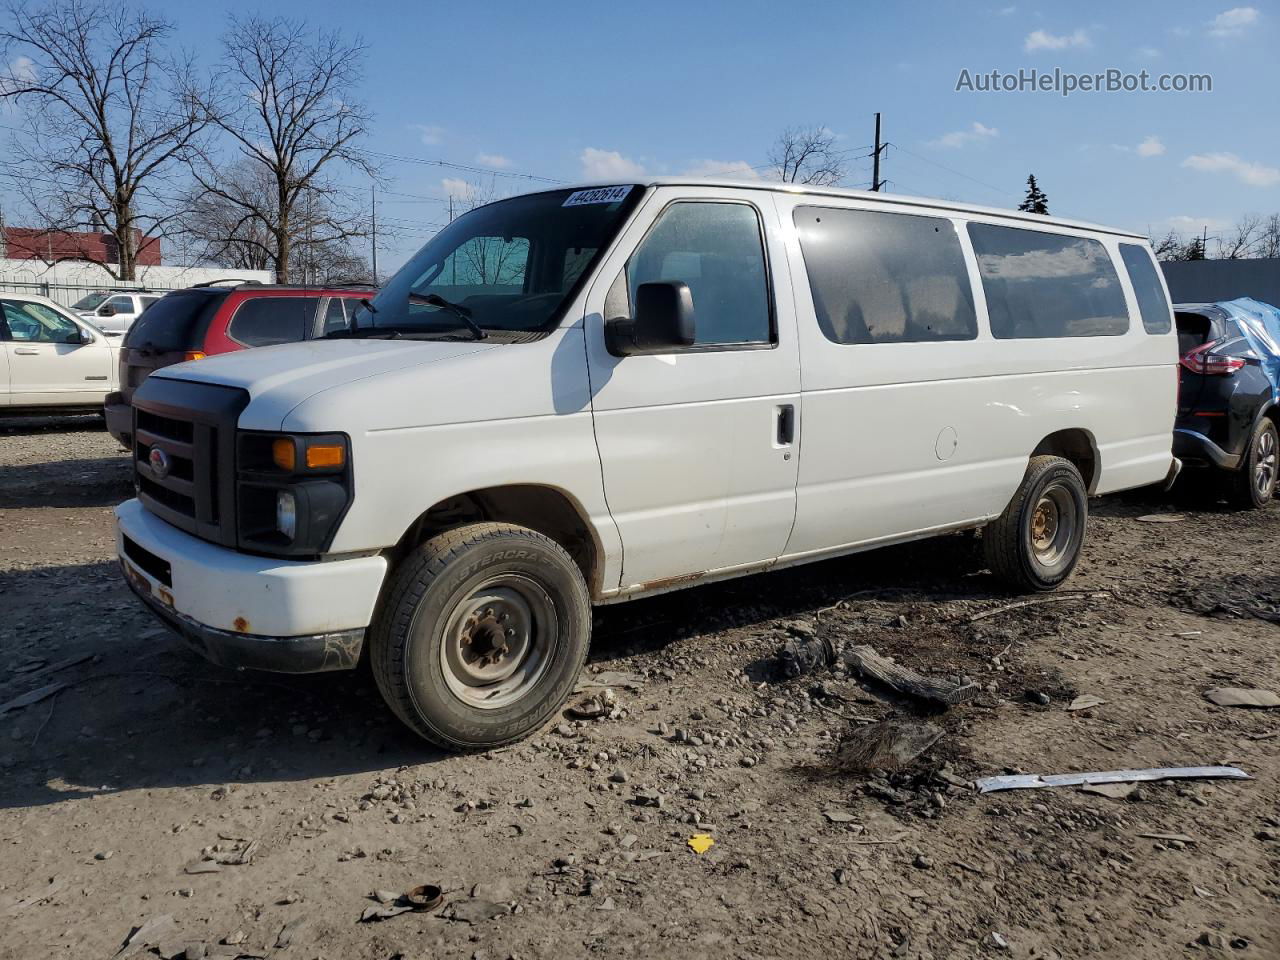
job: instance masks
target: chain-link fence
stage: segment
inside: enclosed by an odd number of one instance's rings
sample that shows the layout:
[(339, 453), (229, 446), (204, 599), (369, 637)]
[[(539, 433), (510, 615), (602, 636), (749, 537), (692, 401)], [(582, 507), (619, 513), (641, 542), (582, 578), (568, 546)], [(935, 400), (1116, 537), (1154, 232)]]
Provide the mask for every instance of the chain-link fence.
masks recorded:
[(33, 294), (44, 296), (65, 307), (71, 307), (86, 296), (94, 292), (119, 291), (154, 292), (162, 295), (171, 290), (189, 287), (191, 282), (162, 284), (115, 281), (105, 284), (56, 282), (52, 281), (18, 280), (0, 276), (0, 293), (7, 292)]

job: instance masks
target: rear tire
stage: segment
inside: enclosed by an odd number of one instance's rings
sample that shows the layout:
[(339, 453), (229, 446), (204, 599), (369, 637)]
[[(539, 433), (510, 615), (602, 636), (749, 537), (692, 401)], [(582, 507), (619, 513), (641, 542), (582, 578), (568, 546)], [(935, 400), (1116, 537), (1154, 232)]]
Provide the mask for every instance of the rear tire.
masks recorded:
[(1278, 458), (1280, 454), (1280, 435), (1274, 422), (1265, 416), (1254, 430), (1239, 468), (1226, 476), (1225, 492), (1228, 502), (1237, 509), (1259, 509), (1269, 504), (1276, 492)]
[(1068, 460), (1052, 456), (1038, 456), (1031, 459), (1022, 483), (1004, 512), (986, 527), (983, 534), (984, 553), (988, 564), (996, 576), (1018, 589), (1026, 591), (1052, 591), (1068, 578), (1079, 560), (1087, 525), (1087, 490), (1078, 468)]
[(588, 592), (579, 568), (560, 545), (534, 530), (503, 523), (476, 523), (439, 534), (414, 551), (396, 570), (373, 626), (369, 658), (376, 683), (386, 702), (403, 722), (426, 740), (450, 750), (488, 749), (517, 740), (540, 728), (566, 700), (585, 661), (590, 641), (591, 611)]

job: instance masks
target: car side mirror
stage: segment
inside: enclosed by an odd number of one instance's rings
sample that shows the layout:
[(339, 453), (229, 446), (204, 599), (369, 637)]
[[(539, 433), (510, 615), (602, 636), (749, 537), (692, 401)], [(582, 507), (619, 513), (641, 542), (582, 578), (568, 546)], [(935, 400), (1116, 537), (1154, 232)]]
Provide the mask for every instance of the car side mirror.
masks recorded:
[(691, 293), (686, 282), (648, 282), (637, 287), (632, 318), (616, 318), (608, 321), (605, 326), (606, 340), (610, 352), (619, 356), (660, 353), (693, 345), (696, 341), (695, 311)]

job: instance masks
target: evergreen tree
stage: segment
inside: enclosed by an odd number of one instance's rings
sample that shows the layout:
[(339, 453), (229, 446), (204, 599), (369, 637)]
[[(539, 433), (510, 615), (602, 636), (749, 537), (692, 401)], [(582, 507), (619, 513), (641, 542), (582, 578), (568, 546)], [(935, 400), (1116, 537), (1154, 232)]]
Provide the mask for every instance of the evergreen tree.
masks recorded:
[(1191, 261), (1198, 261), (1207, 259), (1204, 240), (1200, 237), (1194, 237), (1187, 245), (1185, 249), (1184, 259)]
[(1024, 201), (1019, 205), (1018, 210), (1043, 215), (1049, 215), (1047, 195), (1039, 187), (1034, 175), (1029, 175), (1027, 182), (1027, 192)]

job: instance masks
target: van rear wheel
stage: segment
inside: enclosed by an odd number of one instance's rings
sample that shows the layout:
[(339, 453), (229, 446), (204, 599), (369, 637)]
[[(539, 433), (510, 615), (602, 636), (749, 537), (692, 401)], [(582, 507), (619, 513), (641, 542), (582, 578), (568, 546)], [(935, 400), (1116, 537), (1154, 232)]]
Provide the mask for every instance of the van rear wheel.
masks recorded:
[(385, 700), (400, 719), (423, 738), (450, 750), (487, 749), (517, 740), (540, 728), (568, 698), (590, 647), (591, 611), (587, 588), (577, 565), (555, 541), (530, 529), (503, 523), (478, 523), (451, 530), (430, 539), (406, 559), (396, 571), (371, 633), (370, 658), (375, 680)]
[(986, 527), (983, 534), (984, 551), (988, 564), (997, 576), (1019, 589), (1033, 591), (1052, 591), (1069, 577), (1080, 557), (1087, 523), (1087, 490), (1078, 468), (1068, 460), (1052, 456), (1038, 456), (1031, 459), (1022, 483), (1004, 512)]

